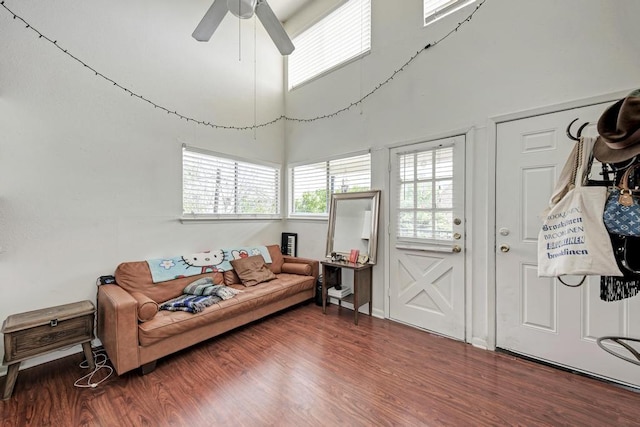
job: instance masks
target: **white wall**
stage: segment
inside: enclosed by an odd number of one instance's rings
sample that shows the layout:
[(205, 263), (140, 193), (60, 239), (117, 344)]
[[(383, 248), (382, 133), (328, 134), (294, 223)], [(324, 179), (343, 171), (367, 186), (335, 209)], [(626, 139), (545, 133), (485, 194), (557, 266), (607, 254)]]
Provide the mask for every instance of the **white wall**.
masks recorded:
[[(425, 140), (473, 128), (473, 142), (468, 148), (470, 173), (467, 189), (472, 195), (468, 215), (473, 223), (471, 248), (467, 246), (470, 305), (467, 339), (479, 345), (490, 343), (494, 326), (488, 321), (492, 303), (489, 290), (492, 266), (486, 245), (493, 235), (490, 219), (492, 188), (489, 188), (492, 161), (488, 154), (494, 142), (487, 124), (492, 117), (575, 100), (640, 86), (640, 28), (635, 21), (640, 12), (640, 2), (629, 0), (610, 1), (604, 0), (487, 0), (470, 22), (443, 42), (424, 52), (407, 68), (358, 107), (332, 119), (300, 124), (288, 122), (286, 130), (287, 160), (292, 162), (372, 148), (375, 187), (383, 190), (383, 203), (387, 204), (387, 146), (408, 141)], [(372, 51), (366, 57), (288, 93), (285, 98), (287, 115), (293, 117), (314, 117), (335, 111), (356, 101), (389, 76), (422, 47), (441, 38), (472, 11), (472, 5), (425, 28), (421, 23), (421, 1), (372, 1)], [(324, 257), (324, 246), (318, 237), (326, 234), (326, 223), (287, 221), (287, 230), (300, 233), (301, 246), (307, 256)], [(384, 266), (380, 262), (374, 269), (374, 313), (384, 315)], [(303, 28), (305, 23), (291, 21), (291, 28)], [(308, 236), (317, 236), (318, 240), (307, 243)], [(327, 5), (336, 1), (324, 0)]]
[[(382, 204), (387, 205), (387, 145), (424, 139), (474, 127), (470, 187), (474, 199), (469, 216), (473, 221), (470, 274), (472, 282), (471, 337), (481, 343), (491, 333), (488, 321), (488, 269), (486, 243), (492, 234), (489, 222), (490, 130), (485, 128), (490, 117), (640, 86), (640, 29), (635, 22), (640, 13), (640, 2), (629, 0), (488, 0), (469, 24), (441, 44), (420, 55), (413, 64), (355, 110), (332, 119), (303, 124), (288, 122), (250, 132), (212, 130), (165, 114), (104, 82), (33, 34), (0, 8), (0, 319), (17, 312), (86, 299), (95, 300), (95, 277), (112, 273), (117, 263), (238, 243), (278, 242), (280, 230), (299, 232), (299, 256), (323, 258), (327, 225), (325, 221), (252, 222), (181, 225), (177, 220), (181, 213), (181, 142), (244, 157), (296, 162), (372, 148), (373, 186), (383, 190)], [(5, 0), (6, 5), (96, 69), (147, 98), (198, 119), (224, 124), (251, 125), (254, 111), (253, 21), (242, 22), (242, 61), (238, 62), (238, 21), (228, 17), (209, 43), (198, 44), (189, 37), (211, 0), (112, 2), (66, 0), (55, 2)], [(470, 11), (466, 9), (425, 29), (421, 24), (421, 0), (407, 1), (373, 1), (373, 49), (365, 58), (285, 95), (286, 114), (296, 117), (314, 117), (347, 106), (384, 80), (422, 46), (443, 36)], [(257, 25), (257, 108), (258, 122), (279, 116), (283, 110), (281, 58), (261, 27)], [(374, 267), (374, 312), (384, 315), (384, 264)], [(380, 258), (386, 243), (381, 232)], [(338, 0), (322, 0), (326, 6), (335, 5)]]
[[(0, 320), (14, 313), (87, 299), (95, 301), (96, 277), (112, 273), (119, 262), (186, 253), (236, 244), (280, 243), (281, 221), (263, 221), (181, 224), (181, 142), (223, 153), (283, 163), (284, 123), (255, 131), (214, 130), (171, 116), (112, 86), (44, 41), (0, 7)], [(254, 124), (254, 20), (242, 21), (242, 61), (238, 60), (238, 20), (229, 15), (209, 43), (197, 43), (190, 35), (210, 4), (210, 0), (183, 2), (165, 1), (6, 1), (5, 5), (77, 57), (132, 91), (185, 115), (219, 124), (244, 126)], [(260, 24), (257, 28), (256, 108), (258, 121), (270, 120), (283, 114), (282, 58)], [(65, 353), (54, 353), (40, 360), (59, 357)]]

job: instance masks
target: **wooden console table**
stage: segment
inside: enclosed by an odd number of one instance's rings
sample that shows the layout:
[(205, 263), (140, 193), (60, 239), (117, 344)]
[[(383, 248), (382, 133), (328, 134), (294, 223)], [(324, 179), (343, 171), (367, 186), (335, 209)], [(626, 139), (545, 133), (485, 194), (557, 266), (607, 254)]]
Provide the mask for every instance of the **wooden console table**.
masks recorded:
[(4, 344), (5, 352), (3, 365), (8, 365), (8, 370), (5, 382), (2, 400), (6, 400), (11, 397), (18, 374), (20, 363), (24, 360), (66, 347), (77, 344), (81, 344), (90, 368), (95, 370), (95, 364), (91, 347), (91, 342), (94, 337), (94, 319), (95, 307), (91, 301), (82, 301), (75, 303), (67, 304), (8, 316), (4, 323), (1, 331), (4, 335)]
[(360, 306), (369, 303), (369, 315), (372, 315), (372, 264), (358, 264), (346, 262), (321, 261), (323, 269), (322, 294), (323, 313), (326, 314), (327, 289), (341, 283), (328, 283), (328, 277), (341, 277), (341, 274), (336, 274), (335, 269), (338, 273), (343, 269), (349, 269), (354, 271), (354, 277), (353, 294), (338, 299), (340, 303), (343, 301), (352, 303), (354, 307), (354, 323), (358, 325), (358, 314)]

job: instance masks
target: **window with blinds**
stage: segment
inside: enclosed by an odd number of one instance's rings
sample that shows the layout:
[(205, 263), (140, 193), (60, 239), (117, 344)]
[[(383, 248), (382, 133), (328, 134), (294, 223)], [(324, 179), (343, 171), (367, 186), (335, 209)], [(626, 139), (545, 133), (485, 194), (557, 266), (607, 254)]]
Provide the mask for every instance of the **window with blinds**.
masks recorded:
[(291, 198), (290, 215), (294, 216), (317, 215), (328, 215), (328, 210), (331, 194), (371, 190), (371, 155), (366, 154), (298, 166), (290, 168)]
[(398, 213), (397, 226), (397, 236), (399, 240), (425, 239), (430, 240), (451, 240), (453, 235), (453, 147), (439, 147), (431, 150), (409, 153), (399, 154), (398, 162), (399, 168), (397, 209)]
[(190, 147), (183, 147), (183, 215), (191, 215), (211, 218), (280, 217), (280, 168), (276, 166), (271, 166), (233, 159)]
[(342, 64), (354, 59), (370, 51), (371, 45), (371, 0), (349, 0), (343, 5), (292, 40), (296, 48), (292, 54), (288, 56), (288, 87), (291, 89)]
[(424, 24), (425, 26), (438, 20), (466, 6), (475, 2), (477, 0), (424, 0), (423, 6), (424, 16)]

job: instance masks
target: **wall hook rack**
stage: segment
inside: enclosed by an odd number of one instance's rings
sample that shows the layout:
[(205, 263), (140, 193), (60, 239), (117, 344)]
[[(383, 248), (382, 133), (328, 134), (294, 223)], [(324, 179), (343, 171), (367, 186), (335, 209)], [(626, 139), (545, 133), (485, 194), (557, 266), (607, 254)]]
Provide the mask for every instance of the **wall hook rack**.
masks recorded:
[(586, 122), (579, 127), (576, 136), (573, 136), (571, 132), (571, 127), (575, 122), (579, 120), (579, 118), (577, 118), (570, 122), (570, 123), (567, 127), (566, 132), (567, 136), (572, 140), (577, 141), (579, 141), (580, 138), (583, 130), (589, 123), (590, 122)]

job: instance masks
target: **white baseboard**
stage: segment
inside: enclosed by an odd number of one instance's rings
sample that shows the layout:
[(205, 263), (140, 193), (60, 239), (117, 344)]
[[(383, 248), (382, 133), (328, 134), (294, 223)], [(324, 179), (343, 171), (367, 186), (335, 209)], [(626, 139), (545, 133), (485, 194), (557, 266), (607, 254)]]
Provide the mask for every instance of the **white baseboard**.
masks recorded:
[(489, 350), (493, 351), (494, 349), (489, 348), (487, 341), (483, 339), (477, 338), (479, 337), (475, 337), (471, 340), (470, 344), (474, 346), (475, 347), (480, 348), (485, 350)]

